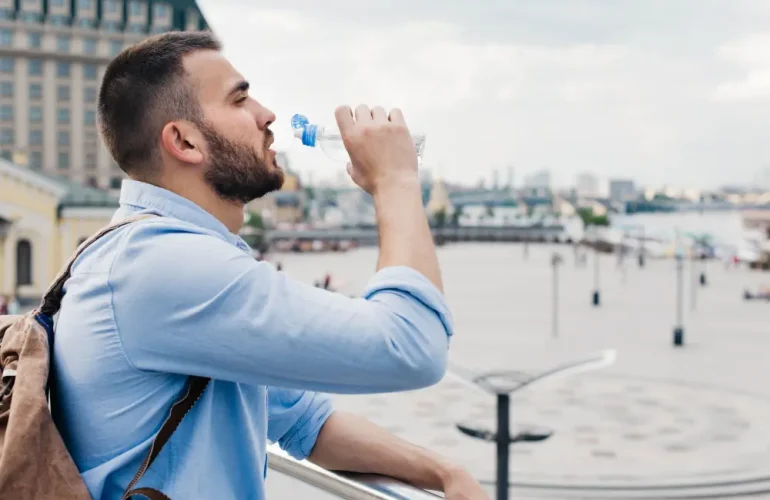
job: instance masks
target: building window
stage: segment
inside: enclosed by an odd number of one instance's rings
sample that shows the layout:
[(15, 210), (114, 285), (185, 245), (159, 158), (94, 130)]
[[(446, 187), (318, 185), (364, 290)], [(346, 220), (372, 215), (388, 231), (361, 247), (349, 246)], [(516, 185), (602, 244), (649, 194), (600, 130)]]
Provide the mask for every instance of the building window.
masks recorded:
[(54, 15), (50, 16), (50, 22), (52, 25), (59, 26), (66, 26), (70, 24), (70, 18), (66, 16), (58, 15)]
[(93, 27), (94, 23), (91, 19), (79, 19), (78, 24), (79, 27), (85, 28), (89, 28)]
[(38, 123), (42, 121), (42, 108), (38, 106), (31, 106), (29, 110), (29, 121), (33, 123)]
[(135, 17), (141, 16), (143, 13), (143, 6), (142, 2), (136, 0), (132, 0), (130, 3), (130, 16)]
[(118, 11), (118, 2), (115, 0), (103, 0), (103, 9), (105, 13), (117, 13)]
[(3, 150), (1, 151), (0, 152), (0, 158), (2, 158), (6, 160), (11, 161), (12, 157), (12, 154), (10, 150)]
[(97, 93), (96, 88), (92, 87), (85, 87), (84, 90), (84, 101), (88, 103), (92, 103), (96, 102)]
[(30, 154), (30, 166), (33, 168), (38, 169), (42, 168), (42, 153), (39, 151), (32, 151)]
[(71, 67), (70, 63), (62, 62), (56, 62), (56, 76), (62, 78), (69, 77), (71, 72)]
[(71, 98), (71, 93), (69, 85), (57, 85), (57, 99), (60, 101), (69, 101)]
[(11, 128), (4, 128), (0, 130), (0, 145), (12, 145), (14, 141), (14, 130)]
[(0, 57), (0, 73), (13, 73), (14, 69), (14, 59), (10, 57)]
[(8, 29), (0, 29), (0, 46), (13, 46), (13, 31)]
[(13, 10), (5, 9), (0, 9), (0, 19), (5, 20), (13, 20), (14, 18), (14, 12)]
[(0, 97), (12, 97), (13, 95), (14, 85), (13, 87), (13, 82), (9, 82), (5, 81), (4, 82), (0, 82)]
[(0, 120), (4, 121), (8, 121), (13, 120), (13, 106), (11, 105), (5, 104), (1, 106), (0, 107)]
[(66, 36), (58, 36), (56, 44), (57, 51), (64, 52), (69, 52), (71, 49), (71, 41), (70, 37)]
[(41, 130), (35, 129), (37, 130), (30, 130), (29, 135), (29, 145), (38, 145), (42, 144), (42, 130)]
[(70, 122), (70, 109), (68, 108), (58, 108), (57, 111), (57, 123), (60, 124), (69, 124)]
[(28, 23), (38, 23), (42, 22), (42, 15), (37, 13), (27, 12), (22, 12), (19, 17), (23, 22)]
[(165, 18), (168, 14), (168, 6), (162, 3), (158, 3), (153, 5), (153, 15), (154, 19)]
[(83, 64), (83, 75), (86, 80), (97, 80), (97, 69), (96, 65), (90, 64)]
[(16, 249), (16, 286), (32, 285), (32, 246), (30, 241), (26, 239), (22, 239), (17, 242)]
[(122, 50), (123, 45), (121, 41), (117, 40), (110, 40), (109, 45), (110, 55), (115, 56)]
[(58, 154), (58, 158), (57, 167), (61, 169), (65, 169), (69, 168), (70, 164), (70, 157), (69, 153), (65, 152), (61, 152), (59, 153)]
[(86, 110), (84, 113), (84, 125), (89, 126), (94, 126), (96, 123), (96, 115), (95, 111), (91, 110)]
[(133, 24), (129, 27), (129, 31), (133, 33), (142, 33), (146, 32), (146, 26), (137, 24)]
[(65, 5), (65, 0), (49, 0), (50, 4), (50, 6), (55, 7), (64, 7)]
[(38, 83), (33, 83), (29, 85), (29, 98), (32, 99), (41, 99), (42, 97), (42, 85)]
[(42, 64), (42, 60), (38, 59), (28, 59), (28, 74), (31, 76), (38, 76), (42, 75), (43, 71)]
[(40, 33), (29, 33), (28, 36), (28, 47), (37, 49), (41, 48), (42, 42), (42, 37)]
[(70, 143), (70, 136), (69, 131), (60, 130), (57, 134), (57, 144), (60, 145), (69, 145)]
[(112, 177), (110, 180), (110, 188), (113, 189), (119, 189), (121, 188), (122, 178), (120, 177)]
[(97, 50), (97, 43), (95, 39), (87, 38), (83, 40), (83, 50), (85, 54), (96, 54)]
[(78, 0), (78, 9), (81, 10), (88, 10), (92, 9), (92, 1), (90, 0)]
[(96, 155), (92, 153), (89, 153), (85, 155), (85, 169), (88, 170), (95, 170), (96, 168)]

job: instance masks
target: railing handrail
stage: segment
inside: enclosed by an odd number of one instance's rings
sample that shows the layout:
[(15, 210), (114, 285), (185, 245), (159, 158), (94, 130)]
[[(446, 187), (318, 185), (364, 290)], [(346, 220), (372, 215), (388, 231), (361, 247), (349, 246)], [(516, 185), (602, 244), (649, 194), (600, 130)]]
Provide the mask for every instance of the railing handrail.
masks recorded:
[(337, 473), (329, 471), (307, 461), (298, 461), (287, 454), (276, 445), (270, 445), (267, 452), (269, 468), (322, 490), (344, 500), (434, 500), (442, 498), (436, 494), (410, 486), (391, 478), (369, 474)]

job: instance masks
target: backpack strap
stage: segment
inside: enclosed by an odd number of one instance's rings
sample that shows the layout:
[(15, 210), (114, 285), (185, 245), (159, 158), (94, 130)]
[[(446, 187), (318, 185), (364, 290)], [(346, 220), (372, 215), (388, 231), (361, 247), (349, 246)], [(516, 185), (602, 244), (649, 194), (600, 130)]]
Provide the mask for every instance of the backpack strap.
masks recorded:
[(108, 226), (103, 229), (89, 238), (80, 245), (67, 263), (60, 272), (43, 296), (39, 309), (40, 312), (51, 317), (58, 313), (63, 297), (63, 291), (65, 283), (69, 279), (73, 264), (76, 260), (89, 246), (102, 237), (114, 230), (134, 222), (157, 216), (154, 214), (143, 214), (129, 217)]
[(191, 376), (188, 381), (185, 393), (171, 408), (168, 416), (157, 435), (153, 440), (148, 453), (134, 477), (126, 489), (120, 500), (129, 500), (136, 495), (141, 495), (151, 500), (170, 500), (168, 496), (158, 490), (150, 488), (143, 488), (133, 489), (160, 453), (163, 447), (168, 441), (185, 416), (192, 408), (201, 396), (209, 383), (210, 379), (195, 376)]

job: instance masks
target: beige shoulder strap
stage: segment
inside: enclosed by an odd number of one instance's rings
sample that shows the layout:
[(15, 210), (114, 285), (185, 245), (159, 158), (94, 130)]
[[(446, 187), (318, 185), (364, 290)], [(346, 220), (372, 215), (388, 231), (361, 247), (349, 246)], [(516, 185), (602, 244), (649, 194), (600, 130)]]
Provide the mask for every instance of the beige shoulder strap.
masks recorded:
[(154, 214), (143, 214), (129, 217), (104, 228), (89, 238), (80, 245), (60, 272), (43, 296), (39, 309), (41, 313), (45, 314), (52, 317), (57, 313), (60, 307), (63, 296), (63, 288), (66, 281), (69, 278), (72, 267), (76, 259), (81, 255), (83, 251), (100, 238), (114, 230), (134, 222), (157, 216)]

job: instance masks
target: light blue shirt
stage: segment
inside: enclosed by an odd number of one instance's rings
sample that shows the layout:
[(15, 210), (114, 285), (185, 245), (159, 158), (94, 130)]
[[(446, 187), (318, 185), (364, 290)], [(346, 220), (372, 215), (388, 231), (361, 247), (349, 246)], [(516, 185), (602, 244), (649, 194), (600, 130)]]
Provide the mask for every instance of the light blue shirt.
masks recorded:
[(297, 282), (268, 264), (252, 259), (248, 245), (205, 210), (188, 200), (163, 189), (137, 181), (124, 181), (116, 221), (133, 214), (152, 212), (161, 216), (129, 224), (96, 242), (76, 261), (56, 324), (52, 410), (65, 441), (94, 499), (118, 499), (144, 458), (173, 401), (178, 398), (190, 374), (211, 378), (212, 382), (138, 486), (158, 487), (174, 500), (197, 499), (237, 500), (263, 499), (267, 440), (277, 442), (295, 458), (307, 458), (332, 408), (327, 393), (370, 393), (415, 389), (436, 383), (444, 374), (452, 327), (449, 311), (441, 293), (421, 274), (407, 267), (384, 268), (375, 274), (361, 298), (351, 298)]

